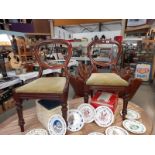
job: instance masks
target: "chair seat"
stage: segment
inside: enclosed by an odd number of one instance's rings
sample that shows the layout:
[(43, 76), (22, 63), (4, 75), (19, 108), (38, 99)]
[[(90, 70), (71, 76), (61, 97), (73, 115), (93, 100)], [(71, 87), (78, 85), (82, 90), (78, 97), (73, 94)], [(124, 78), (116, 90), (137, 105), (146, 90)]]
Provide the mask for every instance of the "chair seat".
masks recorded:
[(123, 79), (118, 75), (114, 73), (92, 73), (88, 80), (86, 81), (86, 85), (94, 85), (103, 86), (101, 85), (106, 86), (128, 86), (128, 82)]
[(66, 82), (66, 78), (64, 77), (44, 77), (40, 78), (29, 83), (16, 89), (15, 92), (18, 93), (55, 93), (59, 94), (63, 93), (63, 91), (65, 87)]

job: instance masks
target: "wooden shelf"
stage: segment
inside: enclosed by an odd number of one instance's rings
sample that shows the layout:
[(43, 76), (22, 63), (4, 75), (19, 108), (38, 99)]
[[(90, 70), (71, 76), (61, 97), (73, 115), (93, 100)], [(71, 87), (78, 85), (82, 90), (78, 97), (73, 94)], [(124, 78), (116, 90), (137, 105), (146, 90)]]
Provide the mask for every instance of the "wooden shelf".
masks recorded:
[(127, 27), (125, 31), (128, 32), (137, 31), (146, 29), (150, 29), (152, 27), (149, 25), (142, 25), (142, 26), (128, 27)]
[(29, 36), (50, 36), (52, 34), (48, 33), (27, 33), (24, 35)]
[(142, 42), (145, 43), (155, 43), (155, 40), (143, 39)]

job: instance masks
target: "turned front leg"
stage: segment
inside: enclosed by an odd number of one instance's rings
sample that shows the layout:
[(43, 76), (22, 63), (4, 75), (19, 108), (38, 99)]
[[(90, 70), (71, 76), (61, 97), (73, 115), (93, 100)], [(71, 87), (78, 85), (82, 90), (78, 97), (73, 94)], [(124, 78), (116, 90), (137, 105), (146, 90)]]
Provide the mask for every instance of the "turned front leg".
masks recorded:
[(88, 86), (85, 86), (84, 91), (84, 103), (88, 103), (89, 95), (89, 91)]
[(123, 120), (125, 120), (127, 112), (128, 100), (125, 96), (123, 99), (123, 103), (122, 116)]
[(66, 123), (67, 124), (68, 124), (67, 119), (67, 113), (68, 109), (67, 105), (67, 101), (63, 103), (62, 104), (62, 109), (61, 107), (62, 115)]
[(20, 120), (18, 122), (21, 129), (21, 132), (24, 132), (24, 124), (25, 124), (23, 116), (23, 111), (22, 100), (18, 100), (17, 102), (16, 100), (16, 108), (18, 116), (18, 120)]

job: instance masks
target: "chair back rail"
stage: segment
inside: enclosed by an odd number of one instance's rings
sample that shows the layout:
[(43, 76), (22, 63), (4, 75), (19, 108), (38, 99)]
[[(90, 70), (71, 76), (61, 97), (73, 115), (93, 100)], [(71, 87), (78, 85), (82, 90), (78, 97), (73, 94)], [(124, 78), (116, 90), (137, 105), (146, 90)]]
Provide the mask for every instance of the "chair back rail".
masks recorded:
[[(92, 65), (95, 71), (96, 70), (97, 72), (97, 67), (96, 67), (97, 65), (102, 67), (106, 67), (111, 66), (115, 68), (116, 70), (116, 66), (120, 57), (122, 53), (122, 48), (121, 44), (116, 41), (110, 40), (105, 40), (102, 39), (98, 40), (94, 40), (88, 44), (87, 49), (87, 55), (90, 59)], [(109, 62), (102, 62), (94, 61), (96, 60), (92, 58), (91, 49), (91, 48), (96, 45), (99, 44), (107, 44), (116, 45), (118, 47), (118, 51), (117, 56), (116, 58)]]
[[(65, 73), (65, 77), (66, 76), (68, 75), (68, 71), (67, 68), (70, 60), (72, 56), (72, 47), (71, 43), (65, 40), (61, 39), (52, 39), (50, 40), (42, 41), (36, 44), (34, 48), (34, 53), (37, 63), (38, 61), (39, 67), (39, 77), (43, 76), (42, 75), (43, 70), (46, 69), (63, 69)], [(65, 60), (63, 64), (52, 64), (54, 65), (50, 64), (50, 65), (41, 59), (41, 56), (39, 52), (40, 52), (39, 49), (40, 47), (44, 45), (47, 45), (50, 44), (57, 45), (55, 44), (66, 45), (67, 47), (67, 55)]]

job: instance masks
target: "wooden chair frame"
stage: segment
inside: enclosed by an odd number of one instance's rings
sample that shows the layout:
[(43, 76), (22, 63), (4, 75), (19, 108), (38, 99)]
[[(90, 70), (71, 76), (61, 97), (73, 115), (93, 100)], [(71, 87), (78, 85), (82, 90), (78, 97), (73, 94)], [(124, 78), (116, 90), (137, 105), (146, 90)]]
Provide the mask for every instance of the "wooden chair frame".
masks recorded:
[[(102, 67), (106, 67), (111, 66), (113, 71), (115, 71), (117, 74), (117, 64), (120, 57), (122, 53), (122, 46), (118, 42), (110, 40), (103, 40), (99, 39), (101, 40), (94, 40), (88, 44), (87, 49), (87, 54), (90, 59), (94, 71), (97, 71), (97, 65)], [(93, 59), (91, 54), (91, 50), (92, 46), (93, 46), (97, 44), (112, 44), (117, 45), (118, 49), (118, 54), (116, 58), (110, 62), (98, 62)], [(85, 83), (84, 98), (84, 102), (87, 103), (88, 103), (89, 96), (89, 92), (93, 92), (95, 89), (95, 91), (99, 90), (114, 93), (119, 94), (120, 91), (125, 93), (121, 96), (123, 96), (123, 108), (122, 112), (123, 116), (123, 119), (125, 119), (125, 115), (127, 114), (128, 96), (128, 95), (126, 92), (125, 94), (126, 88), (125, 86), (109, 86), (101, 85), (103, 86), (93, 85), (86, 85)], [(92, 95), (94, 93), (91, 93), (91, 97)]]
[[(24, 124), (25, 124), (23, 116), (23, 112), (22, 101), (26, 99), (47, 99), (51, 100), (51, 99), (55, 100), (59, 100), (61, 102), (62, 110), (62, 115), (66, 122), (67, 124), (67, 103), (69, 87), (69, 82), (67, 68), (69, 62), (72, 55), (72, 46), (68, 41), (60, 39), (51, 39), (53, 40), (49, 40), (41, 42), (35, 45), (34, 51), (35, 57), (40, 66), (39, 75), (38, 77), (41, 77), (42, 75), (43, 69), (48, 69), (46, 68), (53, 69), (64, 69), (64, 71), (66, 78), (66, 84), (64, 90), (62, 94), (50, 93), (47, 94), (43, 93), (18, 93), (14, 91), (13, 94), (13, 96), (16, 102), (16, 107), (19, 121), (19, 125), (21, 129), (21, 132), (24, 132)], [(68, 49), (68, 55), (64, 64), (51, 66), (42, 61), (39, 55), (39, 47), (46, 44), (62, 44), (67, 45)], [(38, 89), (40, 89), (39, 87)]]

